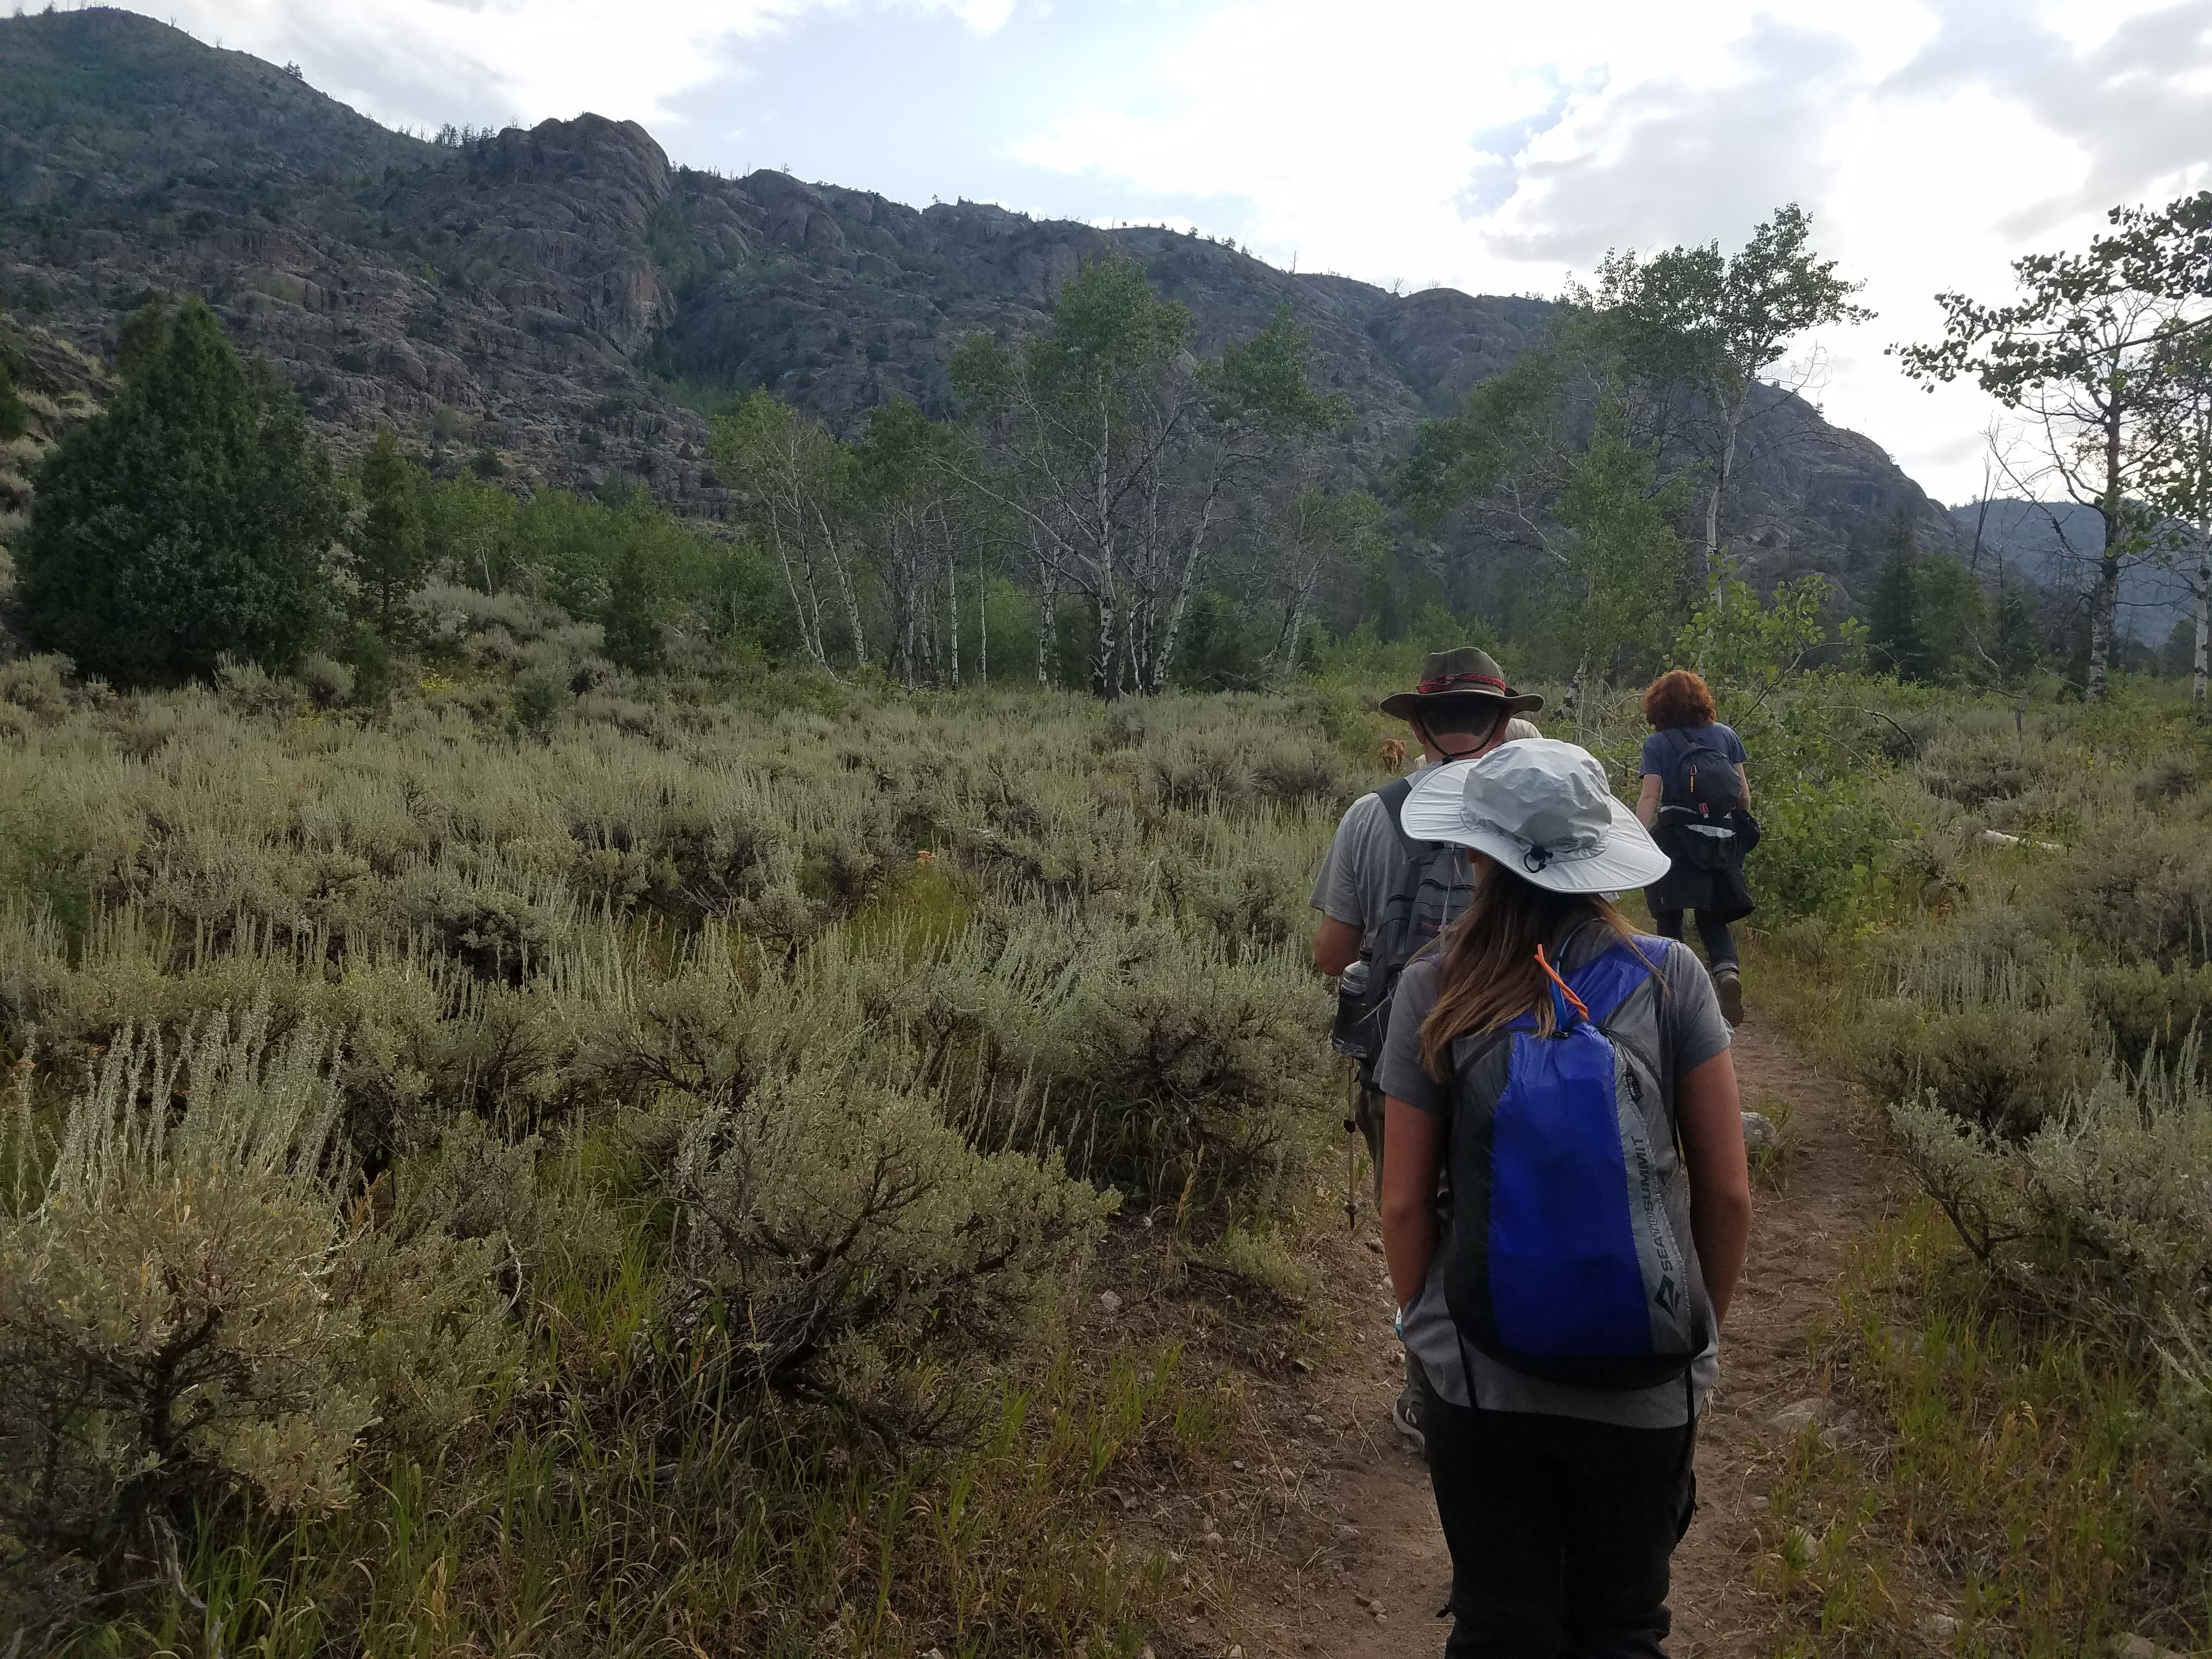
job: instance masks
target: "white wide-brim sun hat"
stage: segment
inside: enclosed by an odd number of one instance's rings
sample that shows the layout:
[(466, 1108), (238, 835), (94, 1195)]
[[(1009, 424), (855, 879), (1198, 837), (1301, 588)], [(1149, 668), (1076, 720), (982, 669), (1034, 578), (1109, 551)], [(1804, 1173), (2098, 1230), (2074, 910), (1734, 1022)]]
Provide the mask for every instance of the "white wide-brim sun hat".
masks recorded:
[(1475, 759), (1447, 763), (1423, 775), (1415, 783), (1400, 815), (1405, 831), (1414, 839), (1456, 844), (1486, 853), (1514, 873), (1538, 886), (1560, 892), (1607, 893), (1655, 883), (1672, 865), (1632, 811), (1612, 793), (1603, 766), (1594, 756), (1573, 743), (1540, 738), (1510, 741)]

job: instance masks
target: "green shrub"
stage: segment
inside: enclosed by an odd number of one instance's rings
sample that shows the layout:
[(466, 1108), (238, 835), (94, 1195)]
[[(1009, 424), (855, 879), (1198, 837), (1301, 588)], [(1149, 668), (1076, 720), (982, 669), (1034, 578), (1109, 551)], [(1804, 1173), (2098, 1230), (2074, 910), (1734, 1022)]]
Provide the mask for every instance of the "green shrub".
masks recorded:
[[(264, 1058), (312, 1047), (323, 1156), (268, 1176), (255, 1203), (207, 1211), (239, 1273), (310, 1277), (324, 1323), (313, 1343), (238, 1361), (361, 1417), (341, 1435), (300, 1427), (307, 1497), (283, 1498), (247, 1440), (210, 1446), (164, 1500), (178, 1562), (114, 1601), (77, 1606), (93, 1559), (41, 1543), (28, 1571), (72, 1588), (29, 1613), (56, 1638), (204, 1648), (219, 1607), (228, 1649), (311, 1650), (341, 1629), (381, 1652), (560, 1628), (548, 1650), (641, 1650), (666, 1634), (644, 1613), (609, 1621), (588, 1589), (622, 1552), (691, 1623), (807, 1652), (876, 1565), (877, 1538), (902, 1576), (868, 1652), (964, 1640), (942, 1608), (989, 1607), (993, 1630), (1060, 1646), (1058, 1607), (1094, 1635), (1148, 1583), (1087, 1553), (1088, 1512), (1046, 1492), (1021, 1511), (1024, 1467), (1100, 1468), (1057, 1419), (1024, 1426), (1024, 1390), (1090, 1400), (1038, 1380), (1074, 1273), (1120, 1193), (1181, 1211), (1222, 1272), (1291, 1282), (1259, 1243), (1302, 1194), (1302, 1159), (1334, 1109), (1323, 988), (1303, 959), (1305, 884), (1346, 781), (1337, 751), (1279, 702), (1159, 698), (1126, 722), (1081, 698), (1004, 690), (911, 700), (810, 681), (741, 705), (694, 694), (677, 653), (653, 698), (597, 652), (597, 632), (536, 600), (434, 586), (416, 598), (421, 661), (390, 660), (391, 692), (374, 718), (308, 709), (305, 690), (250, 667), (211, 687), (120, 696), (72, 684), (54, 661), (0, 665), (0, 699), (23, 715), (0, 761), (1, 1046), (36, 1055), (32, 1121), (74, 1112), (50, 1057), (193, 1044), (231, 1009), (258, 1008)], [(992, 1508), (1039, 1553), (999, 1590), (951, 1588), (1000, 1569), (995, 1539), (939, 1536), (866, 1504), (967, 1479), (968, 1459), (1000, 1473)], [(1215, 743), (1254, 759), (1232, 800), (1181, 806), (1156, 791), (1150, 755), (1196, 756)], [(52, 1237), (21, 1301), (65, 1271), (117, 1277), (116, 1247), (61, 1263), (72, 1242)], [(558, 686), (562, 711), (538, 742), (515, 741), (515, 690)], [(936, 1464), (912, 1451), (917, 1439), (988, 1423), (994, 1401), (1014, 1415)], [(12, 1620), (36, 1587), (22, 1576), (0, 1588)], [(5, 1223), (23, 1238), (40, 1187)], [(81, 1508), (114, 1498), (87, 1474)]]
[(2180, 1063), (2182, 1051), (2191, 1037), (2212, 1033), (2212, 964), (2162, 972), (2155, 963), (2105, 963), (2082, 973), (2082, 994), (2090, 1013), (2111, 1033), (2119, 1060), (2130, 1066), (2152, 1065), (2171, 1069)]
[(26, 1082), (13, 1133), (17, 1187), (0, 1229), (0, 1520), (34, 1555), (20, 1565), (36, 1573), (94, 1569), (112, 1585), (126, 1556), (169, 1560), (195, 1505), (234, 1498), (280, 1510), (325, 1510), (347, 1501), (354, 1441), (375, 1417), (375, 1400), (355, 1370), (362, 1334), (360, 1310), (331, 1292), (353, 1245), (336, 1203), (344, 1167), (327, 1161), (338, 1110), (325, 1037), (308, 1029), (273, 1047), (259, 1021), (214, 1021), (189, 1032), (178, 1049), (127, 1030), (100, 1057), (88, 1085), (66, 1109), (52, 1152), (39, 1150)]
[(1876, 854), (1877, 887), (1837, 923), (1771, 941), (1821, 993), (1802, 1005), (1846, 1065), (1887, 1105), (1895, 1143), (1960, 1243), (1952, 1249), (1917, 1215), (1881, 1235), (1844, 1290), (1838, 1372), (1878, 1423), (1873, 1455), (1807, 1443), (1776, 1497), (1782, 1522), (1826, 1534), (1786, 1534), (1778, 1579), (1822, 1611), (1807, 1650), (1840, 1654), (1889, 1640), (1930, 1596), (1954, 1618), (1960, 1651), (2087, 1653), (2130, 1631), (2189, 1646), (2212, 1541), (2212, 1115), (2198, 1032), (2212, 988), (2204, 943), (2204, 736), (2193, 722), (2145, 706), (2013, 708), (1944, 702), (1909, 711), (1913, 742), (1886, 781), (1897, 824), (1924, 826)]
[(2120, 1358), (2154, 1358), (2162, 1343), (2177, 1352), (2212, 1352), (2212, 1095), (2198, 1079), (2193, 1042), (2174, 1073), (2156, 1067), (2133, 1079), (2109, 1069), (2025, 1138), (2006, 1142), (1965, 1124), (1929, 1094), (1909, 1097), (1892, 1108), (1891, 1119), (1907, 1160), (1996, 1281), (2043, 1319), (2074, 1328)]
[(1761, 905), (1784, 915), (1850, 919), (1880, 892), (1884, 862), (1894, 841), (1907, 831), (1887, 795), (1869, 778), (1826, 783), (1784, 773), (1775, 778), (1771, 764), (1759, 769), (1753, 804), (1764, 836), (1747, 861), (1747, 875)]
[(661, 1189), (679, 1216), (664, 1316), (665, 1340), (674, 1354), (716, 1367), (716, 1391), (725, 1396), (763, 1389), (847, 1402), (912, 1425), (939, 1419), (957, 1401), (959, 1379), (945, 1370), (971, 1349), (988, 1352), (1024, 1333), (1113, 1205), (1066, 1176), (1054, 1158), (979, 1152), (945, 1118), (942, 1103), (925, 1093), (872, 1086), (818, 1061), (675, 1122), (659, 1160)]
[(1873, 1004), (1862, 1012), (1863, 1026), (1854, 1040), (1863, 1081), (1883, 1101), (1899, 1101), (1926, 1091), (1954, 1117), (2002, 1137), (2015, 1139), (2066, 1111), (2069, 1103), (2096, 1079), (2106, 1047), (2086, 1012), (2075, 1004), (2036, 1006), (1991, 1003), (1953, 1010), (1931, 1010), (1900, 1001)]
[(2212, 842), (2202, 816), (2185, 811), (2157, 820), (2111, 824), (2051, 872), (2055, 900), (2065, 921), (2116, 951), (2147, 958), (2166, 967), (2198, 967), (2212, 960)]

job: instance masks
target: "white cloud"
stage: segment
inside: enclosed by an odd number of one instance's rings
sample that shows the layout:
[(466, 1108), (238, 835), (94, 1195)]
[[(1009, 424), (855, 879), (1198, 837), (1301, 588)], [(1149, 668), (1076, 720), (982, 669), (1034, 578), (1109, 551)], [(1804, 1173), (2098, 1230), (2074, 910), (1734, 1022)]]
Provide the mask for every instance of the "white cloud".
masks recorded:
[(1991, 406), (1963, 387), (1927, 397), (1900, 379), (1882, 346), (1940, 326), (1931, 296), (1940, 288), (2002, 295), (2014, 255), (2079, 237), (2105, 206), (2193, 188), (2207, 172), (2201, 137), (2212, 111), (2212, 0), (1866, 0), (1846, 8), (1822, 0), (1536, 7), (1448, 0), (1287, 0), (1263, 6), (1232, 0), (1206, 13), (1156, 54), (1150, 80), (1059, 117), (1018, 147), (1033, 164), (1152, 190), (1242, 199), (1247, 222), (1226, 227), (1267, 253), (1383, 282), (1400, 276), (1482, 291), (1556, 291), (1570, 266), (1586, 272), (1607, 247), (1714, 240), (1733, 246), (1772, 207), (1795, 199), (1814, 212), (1818, 244), (1864, 281), (1879, 321), (1822, 339), (1828, 413), (1878, 438), (1937, 494), (1960, 498), (1979, 484), (1978, 438)]
[(392, 125), (434, 127), (450, 120), (494, 123), (571, 117), (586, 110), (665, 129), (680, 120), (675, 100), (721, 76), (746, 43), (800, 23), (808, 14), (852, 8), (950, 15), (980, 34), (996, 31), (1012, 17), (1017, 0), (153, 0), (137, 8), (174, 21), (201, 38), (280, 62), (297, 61), (318, 87)]

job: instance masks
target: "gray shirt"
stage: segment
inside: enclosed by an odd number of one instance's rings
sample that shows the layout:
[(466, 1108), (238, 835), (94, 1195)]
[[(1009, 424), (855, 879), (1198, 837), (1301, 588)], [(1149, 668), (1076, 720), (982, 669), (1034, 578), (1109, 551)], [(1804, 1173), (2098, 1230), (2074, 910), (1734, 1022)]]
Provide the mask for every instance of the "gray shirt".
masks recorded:
[[(1403, 869), (1403, 852), (1379, 795), (1370, 793), (1358, 798), (1344, 814), (1314, 884), (1309, 903), (1332, 919), (1358, 928), (1369, 944)], [(1446, 921), (1465, 908), (1473, 894), (1472, 874), (1467, 861), (1462, 858), (1451, 864), (1458, 877), (1443, 908)]]
[[(1342, 818), (1314, 885), (1309, 904), (1333, 919), (1358, 928), (1369, 945), (1401, 872), (1403, 854), (1378, 795), (1370, 793), (1356, 799)], [(1454, 867), (1456, 878), (1439, 920), (1448, 921), (1465, 908), (1474, 891), (1471, 868), (1463, 858)], [(1508, 720), (1507, 741), (1542, 736), (1533, 722), (1516, 716)], [(1425, 760), (1406, 775), (1417, 779), (1437, 764)]]
[[(1593, 1390), (1531, 1378), (1470, 1349), (1474, 1369), (1472, 1399), (1460, 1340), (1444, 1299), (1442, 1267), (1449, 1253), (1453, 1221), (1448, 1196), (1440, 1200), (1437, 1247), (1423, 1287), (1403, 1313), (1403, 1340), (1441, 1396), (1449, 1403), (1492, 1410), (1570, 1416), (1632, 1427), (1678, 1427), (1688, 1420), (1686, 1388), (1677, 1380), (1640, 1390)], [(1729, 1047), (1729, 1033), (1705, 969), (1685, 945), (1669, 940), (1658, 961), (1663, 989), (1660, 1016), (1672, 1063), (1660, 1079), (1666, 1113), (1672, 1119), (1677, 1079)], [(1449, 1085), (1431, 1078), (1420, 1064), (1419, 1032), (1437, 995), (1437, 960), (1430, 955), (1408, 964), (1397, 988), (1388, 1039), (1377, 1073), (1384, 1093), (1425, 1112), (1450, 1113)], [(1556, 953), (1561, 970), (1571, 972), (1608, 948), (1617, 936), (1601, 923), (1589, 922), (1571, 935)], [(1718, 1376), (1718, 1330), (1693, 1364), (1690, 1375), (1700, 1406)]]

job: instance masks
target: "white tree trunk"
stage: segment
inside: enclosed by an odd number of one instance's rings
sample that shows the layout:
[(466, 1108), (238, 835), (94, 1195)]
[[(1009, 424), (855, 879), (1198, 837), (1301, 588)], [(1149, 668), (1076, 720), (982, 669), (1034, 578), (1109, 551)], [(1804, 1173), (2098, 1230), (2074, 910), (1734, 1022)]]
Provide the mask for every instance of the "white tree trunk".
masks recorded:
[(2100, 503), (2104, 544), (2090, 606), (2090, 651), (2085, 697), (2090, 702), (2103, 702), (2106, 696), (2108, 672), (2115, 627), (2120, 569), (2120, 513), (2124, 500), (2121, 410), (2116, 402), (2106, 410), (2103, 439), (2105, 478)]
[(1096, 693), (1109, 702), (1118, 699), (1121, 690), (1121, 615), (1110, 585), (1103, 585), (1097, 596), (1098, 610), (1097, 634), (1093, 650), (1092, 678)]
[(1039, 621), (1036, 675), (1040, 686), (1049, 686), (1052, 683), (1051, 668), (1057, 653), (1057, 568), (1048, 560), (1041, 562), (1039, 592)]
[(815, 507), (814, 516), (822, 540), (823, 552), (831, 567), (848, 623), (856, 666), (865, 666), (868, 659), (866, 639), (857, 601), (856, 590), (833, 532), (819, 507)]
[(1747, 411), (1753, 382), (1748, 381), (1733, 402), (1723, 406), (1723, 431), (1721, 462), (1708, 501), (1701, 578), (1709, 580), (1721, 553), (1720, 526), (1723, 500), (1732, 477), (1739, 434)]
[(949, 626), (948, 656), (949, 679), (952, 689), (957, 690), (960, 687), (958, 600), (957, 566), (952, 540), (948, 530), (945, 538), (945, 566), (948, 596), (947, 616)]
[(1298, 651), (1314, 583), (1309, 581), (1301, 585), (1285, 629), (1279, 637), (1277, 673), (1279, 685), (1287, 687), (1297, 674)]
[(1179, 637), (1203, 556), (1205, 539), (1216, 508), (1223, 481), (1218, 474), (1211, 485), (1197, 524), (1193, 527), (1169, 613), (1152, 665), (1149, 690), (1157, 693), (1164, 689), (1168, 669)]
[(2114, 634), (2120, 566), (2118, 552), (2109, 544), (2099, 565), (2095, 584), (2092, 591), (2089, 619), (2089, 659), (2085, 694), (2086, 700), (2092, 702), (2104, 702), (2107, 692), (2108, 674)]
[(816, 665), (826, 670), (829, 666), (821, 632), (820, 603), (812, 578), (811, 562), (803, 560), (796, 565), (782, 531), (781, 514), (773, 501), (769, 503), (769, 533), (794, 606), (803, 645)]

